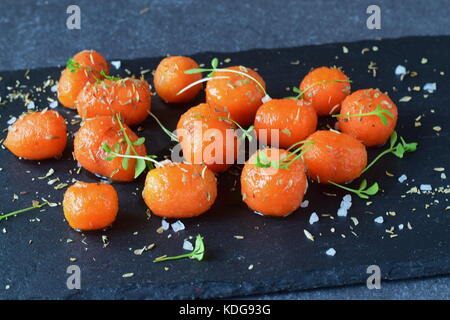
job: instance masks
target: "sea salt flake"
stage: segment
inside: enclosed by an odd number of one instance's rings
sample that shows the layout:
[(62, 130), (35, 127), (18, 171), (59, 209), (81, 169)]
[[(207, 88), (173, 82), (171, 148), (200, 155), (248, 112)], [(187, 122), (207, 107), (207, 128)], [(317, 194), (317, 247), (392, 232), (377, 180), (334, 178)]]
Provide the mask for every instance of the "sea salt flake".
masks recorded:
[(429, 92), (427, 93), (432, 93), (437, 90), (437, 86), (436, 83), (427, 83), (423, 86), (423, 90)]
[(7, 122), (8, 125), (10, 125), (14, 124), (17, 120), (17, 118), (13, 116), (13, 117), (10, 118)]
[(121, 65), (121, 61), (111, 61), (111, 66), (112, 64), (115, 68), (116, 69), (120, 69)]
[(403, 230), (404, 226), (403, 224), (399, 224), (398, 227), (399, 230)]
[(407, 176), (404, 174), (402, 174), (398, 179), (399, 182), (402, 183), (407, 180)]
[(272, 99), (269, 95), (265, 95), (261, 100), (263, 104), (268, 102), (272, 100)]
[(168, 230), (170, 226), (170, 225), (167, 221), (163, 219), (161, 222), (161, 225), (164, 231)]
[(307, 208), (309, 204), (309, 200), (305, 200), (301, 203), (300, 207), (303, 208)]
[(336, 250), (333, 248), (331, 248), (327, 250), (326, 253), (328, 256), (334, 256), (336, 254)]
[(339, 208), (337, 212), (337, 215), (341, 217), (346, 217), (348, 213), (347, 210), (348, 209), (343, 208)]
[(51, 92), (57, 92), (58, 88), (58, 87), (57, 83), (55, 86), (54, 84), (51, 88)]
[(309, 224), (311, 224), (311, 225), (319, 221), (319, 218), (316, 212), (313, 212), (310, 217), (309, 220)]
[(384, 218), (381, 216), (378, 217), (373, 220), (377, 223), (382, 224), (384, 222)]
[(432, 191), (432, 186), (429, 184), (421, 184), (420, 186), (420, 190), (423, 191)]
[(29, 101), (31, 102), (27, 105), (27, 109), (30, 110), (35, 109), (35, 103), (33, 101)]
[(352, 201), (352, 196), (350, 194), (346, 194), (343, 198), (343, 201), (350, 202)]
[(345, 200), (341, 201), (340, 208), (346, 210), (350, 209), (352, 205), (352, 203), (351, 202), (343, 201)]
[(395, 75), (400, 76), (406, 74), (406, 68), (404, 66), (400, 65), (398, 65), (395, 70)]
[(171, 224), (171, 226), (174, 232), (177, 232), (185, 229), (185, 225), (180, 221), (179, 220), (177, 221), (176, 222)]
[(58, 105), (58, 101), (55, 100), (53, 101), (49, 104), (49, 107), (53, 109), (57, 107)]
[(185, 239), (183, 243), (183, 249), (189, 251), (193, 251), (194, 248), (193, 247), (192, 243), (189, 241)]

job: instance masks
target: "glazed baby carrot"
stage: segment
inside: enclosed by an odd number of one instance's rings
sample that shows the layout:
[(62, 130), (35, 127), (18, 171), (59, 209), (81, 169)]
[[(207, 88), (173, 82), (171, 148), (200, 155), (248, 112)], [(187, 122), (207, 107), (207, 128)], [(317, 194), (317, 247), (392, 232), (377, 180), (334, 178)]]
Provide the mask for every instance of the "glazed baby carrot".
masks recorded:
[(201, 84), (194, 86), (180, 94), (178, 92), (192, 83), (201, 79), (201, 73), (195, 74), (186, 74), (185, 71), (187, 70), (199, 68), (198, 64), (192, 58), (181, 56), (171, 56), (163, 59), (159, 64), (154, 75), (154, 82), (156, 93), (165, 101), (171, 103), (181, 103), (190, 101), (199, 93), (202, 88)]
[(145, 80), (126, 78), (121, 79), (107, 76), (106, 80), (100, 82), (90, 83), (86, 84), (75, 101), (75, 105), (80, 116), (84, 119), (107, 115), (112, 116), (117, 113), (121, 115), (127, 125), (136, 125), (145, 120), (151, 109), (151, 93), (149, 85)]
[(341, 70), (337, 68), (320, 67), (312, 70), (311, 72), (307, 74), (301, 82), (299, 87), (302, 97), (307, 101), (311, 102), (319, 116), (325, 116), (339, 111), (341, 103), (347, 95), (349, 95), (351, 90), (350, 81), (346, 75)]
[(355, 92), (345, 98), (342, 104), (341, 110), (339, 115), (332, 115), (339, 118), (339, 130), (354, 137), (367, 146), (375, 146), (383, 144), (387, 141), (395, 129), (398, 117), (398, 111), (396, 105), (388, 96), (377, 89), (364, 89)]
[(309, 136), (306, 141), (312, 142), (311, 147), (304, 151), (304, 160), (307, 170), (308, 176), (318, 182), (327, 184), (331, 182), (338, 183), (344, 183), (354, 180), (360, 176), (367, 163), (367, 154), (365, 146), (360, 142), (348, 134), (331, 131), (319, 130)]
[(118, 210), (118, 196), (116, 191), (111, 185), (104, 183), (94, 183), (76, 182), (65, 191), (63, 205), (64, 216), (71, 227), (75, 229), (84, 231), (101, 229), (111, 225), (115, 221)]
[(222, 172), (226, 170), (234, 163), (236, 158), (238, 141), (234, 133), (236, 126), (233, 122), (229, 120), (229, 115), (225, 112), (218, 111), (207, 104), (203, 103), (191, 108), (182, 115), (177, 126), (177, 135), (183, 151), (183, 156), (188, 163), (204, 164), (211, 170), (215, 172)]
[[(230, 117), (237, 122), (243, 127), (247, 127), (254, 122), (256, 112), (262, 103), (262, 98), (266, 96), (265, 89), (265, 82), (259, 74), (251, 69), (241, 66), (236, 66), (222, 69), (214, 73), (213, 77), (207, 82), (206, 89), (206, 100), (208, 104), (215, 109), (224, 111), (230, 113)], [(251, 78), (238, 73), (228, 72), (226, 71), (236, 71), (250, 76)]]
[(7, 136), (3, 144), (16, 156), (31, 160), (41, 160), (56, 157), (61, 155), (66, 147), (67, 139), (67, 130), (65, 120), (57, 111), (47, 111), (36, 112), (24, 114), (9, 128)]
[(145, 186), (142, 195), (149, 209), (156, 215), (167, 218), (187, 218), (197, 216), (207, 211), (213, 204), (217, 195), (217, 182), (214, 173), (204, 165), (194, 164), (174, 163), (170, 162), (163, 165), (148, 172), (145, 182)]
[[(304, 166), (299, 157), (283, 149), (271, 148), (270, 149), (260, 150), (251, 156), (244, 166), (241, 177), (241, 188), (242, 198), (249, 208), (264, 215), (277, 216), (285, 216), (299, 208), (308, 185)], [(279, 163), (280, 165), (270, 165), (274, 163)], [(281, 165), (288, 162), (288, 166)]]
[(97, 52), (93, 50), (85, 50), (78, 53), (68, 61), (67, 66), (63, 71), (59, 80), (57, 94), (58, 92), (58, 98), (62, 105), (71, 108), (75, 108), (75, 101), (78, 95), (87, 83), (93, 83), (104, 78), (103, 74), (109, 74), (109, 65), (105, 58)]
[(84, 122), (76, 134), (74, 142), (74, 154), (75, 158), (83, 168), (91, 172), (110, 179), (114, 181), (132, 181), (135, 176), (136, 159), (124, 159), (120, 157), (112, 159), (107, 159), (108, 154), (103, 147), (104, 142), (115, 149), (117, 153), (141, 156), (146, 156), (146, 149), (143, 143), (143, 139), (138, 137), (129, 127), (121, 121), (118, 115), (114, 117), (108, 116), (104, 116), (88, 119)]
[(302, 100), (292, 99), (272, 99), (261, 106), (257, 111), (254, 124), (255, 130), (260, 140), (263, 136), (269, 145), (277, 141), (271, 141), (272, 137), (272, 130), (275, 130), (279, 139), (279, 146), (283, 148), (288, 148), (292, 145), (304, 139), (317, 130), (317, 115), (311, 103)]

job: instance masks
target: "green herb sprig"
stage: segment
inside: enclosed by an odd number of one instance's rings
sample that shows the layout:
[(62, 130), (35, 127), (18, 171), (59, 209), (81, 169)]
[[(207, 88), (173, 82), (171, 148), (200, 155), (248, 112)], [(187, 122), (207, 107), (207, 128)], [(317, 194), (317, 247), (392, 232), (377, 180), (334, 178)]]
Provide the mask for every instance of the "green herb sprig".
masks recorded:
[(379, 190), (379, 186), (376, 182), (369, 187), (367, 187), (367, 181), (365, 178), (361, 183), (358, 189), (353, 189), (331, 181), (328, 181), (329, 183), (346, 191), (354, 193), (363, 199), (367, 199), (371, 196), (377, 194)]
[(160, 257), (153, 260), (154, 263), (159, 262), (170, 260), (174, 260), (186, 258), (195, 259), (199, 261), (203, 260), (205, 251), (205, 247), (202, 236), (198, 234), (196, 237), (195, 246), (192, 252), (189, 253), (176, 256), (168, 256), (170, 257), (164, 256)]
[[(405, 153), (410, 152), (415, 152), (419, 143), (415, 142), (407, 143), (402, 137), (398, 138), (398, 134), (395, 130), (391, 135), (389, 144), (390, 144), (389, 148), (380, 153), (370, 164), (366, 166), (362, 173), (366, 172), (370, 168), (381, 158), (386, 155), (390, 153), (394, 154), (397, 158), (403, 158)], [(400, 139), (400, 141), (397, 140)]]
[(258, 152), (256, 158), (255, 166), (261, 168), (269, 168), (271, 167), (279, 169), (289, 169), (290, 165), (294, 162), (299, 159), (314, 145), (314, 141), (308, 141), (304, 140), (306, 141), (301, 141), (296, 143), (286, 150), (288, 151), (296, 146), (301, 145), (297, 148), (288, 155), (277, 161), (270, 161), (267, 156), (264, 150)]
[(66, 64), (66, 68), (72, 73), (76, 73), (80, 68), (82, 68), (80, 63), (76, 62), (73, 58), (69, 58)]
[(394, 119), (394, 117), (392, 113), (388, 110), (383, 108), (382, 107), (381, 105), (377, 105), (375, 110), (371, 112), (366, 113), (354, 114), (335, 114), (331, 116), (334, 117), (345, 117), (343, 118), (352, 117), (357, 117), (370, 116), (374, 115), (379, 117), (383, 124), (386, 126), (388, 125), (388, 117), (392, 119)]
[(0, 221), (7, 218), (11, 216), (17, 215), (17, 214), (35, 209), (40, 208), (44, 206), (50, 204), (47, 202), (45, 202), (41, 204), (34, 205), (30, 207), (18, 210), (2, 215), (0, 215)]
[[(123, 79), (119, 77), (117, 77), (111, 76), (106, 74), (103, 69), (102, 71), (101, 69), (100, 73), (105, 79), (113, 81), (118, 81)], [(98, 79), (97, 79), (97, 81), (102, 81)]]
[(261, 90), (263, 91), (264, 95), (268, 97), (267, 93), (263, 85), (255, 78), (248, 74), (248, 73), (236, 70), (232, 70), (223, 68), (218, 68), (219, 62), (218, 58), (213, 58), (211, 62), (211, 68), (200, 68), (192, 69), (184, 71), (185, 74), (194, 74), (206, 72), (209, 72), (206, 78), (201, 79), (187, 86), (178, 92), (177, 95), (182, 93), (194, 86), (200, 83), (208, 81), (213, 79), (228, 78), (223, 76), (218, 77), (214, 77), (215, 72), (219, 72), (233, 73), (241, 75), (248, 78), (256, 83)]
[(120, 153), (120, 142), (116, 143), (112, 148), (104, 141), (102, 145), (103, 150), (109, 155), (104, 160), (110, 161), (118, 157), (122, 158), (122, 167), (126, 170), (128, 169), (128, 165), (129, 159), (136, 159), (135, 172), (134, 178), (137, 178), (146, 168), (153, 169), (153, 164), (157, 164), (159, 163), (155, 160), (156, 156), (141, 156), (136, 152), (135, 146), (141, 145), (145, 142), (145, 138), (141, 137), (137, 139), (133, 142), (129, 137), (123, 124), (122, 123), (120, 115), (116, 113), (116, 118), (120, 127), (121, 132), (123, 136), (123, 140), (127, 144), (125, 154)]
[(239, 137), (239, 139), (245, 140), (246, 138), (250, 143), (253, 139), (253, 137), (252, 133), (254, 130), (254, 125), (251, 125), (248, 129), (244, 129), (238, 122), (234, 120), (229, 117), (218, 117), (219, 120), (225, 121), (229, 121), (235, 124), (239, 129), (242, 133)]
[(153, 117), (160, 127), (171, 139), (173, 141), (179, 142), (179, 140), (176, 134), (175, 134), (166, 128), (161, 122), (152, 112), (148, 112), (151, 117)]

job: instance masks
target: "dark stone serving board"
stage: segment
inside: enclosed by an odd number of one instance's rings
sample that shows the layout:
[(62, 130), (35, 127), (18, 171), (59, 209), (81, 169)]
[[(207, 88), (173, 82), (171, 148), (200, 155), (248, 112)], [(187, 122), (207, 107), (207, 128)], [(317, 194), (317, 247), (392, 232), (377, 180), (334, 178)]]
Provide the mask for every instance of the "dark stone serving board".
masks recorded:
[[(411, 37), (407, 38), (269, 50), (261, 49), (235, 53), (203, 53), (192, 56), (200, 63), (209, 64), (212, 57), (231, 58), (230, 65), (239, 64), (257, 68), (266, 81), (271, 97), (282, 97), (290, 94), (285, 87), (298, 86), (300, 79), (313, 67), (324, 65), (340, 65), (353, 81), (352, 89), (375, 87), (388, 92), (399, 108), (398, 133), (408, 141), (418, 141), (419, 149), (402, 160), (388, 155), (366, 174), (367, 181), (380, 183), (383, 191), (371, 199), (373, 203), (367, 207), (366, 201), (353, 196), (353, 205), (347, 218), (337, 217), (336, 212), (345, 192), (312, 183), (306, 197), (310, 202), (309, 207), (282, 219), (262, 217), (251, 213), (241, 201), (239, 191), (230, 190), (238, 176), (229, 173), (221, 175), (219, 197), (213, 208), (201, 217), (183, 220), (187, 228), (180, 232), (167, 231), (162, 234), (155, 232), (161, 225), (161, 218), (154, 216), (147, 220), (145, 205), (140, 195), (144, 177), (131, 184), (114, 184), (120, 195), (120, 213), (112, 228), (105, 231), (81, 233), (72, 230), (64, 220), (61, 206), (31, 211), (0, 222), (0, 299), (52, 298), (65, 299), (217, 298), (361, 283), (366, 283), (368, 265), (380, 265), (382, 280), (406, 279), (450, 273), (450, 213), (447, 195), (441, 191), (428, 194), (405, 194), (410, 188), (424, 184), (448, 188), (448, 183), (434, 167), (447, 167), (449, 160), (449, 138), (447, 128), (450, 118), (450, 99), (445, 88), (449, 81), (450, 37)], [(8, 151), (0, 149), (1, 212), (8, 212), (29, 206), (34, 199), (44, 198), (60, 203), (65, 190), (53, 190), (56, 184), (73, 180), (96, 181), (95, 177), (83, 170), (76, 175), (77, 163), (71, 158), (73, 134), (79, 128), (77, 124), (69, 126), (71, 137), (63, 159), (38, 162), (19, 160)], [(31, 96), (40, 110), (48, 106), (47, 97), (56, 98), (50, 87), (38, 94), (33, 86), (41, 86), (48, 76), (57, 80), (61, 67), (30, 70), (28, 80), (24, 78), (25, 70), (0, 72), (0, 95), (3, 101), (17, 81), (26, 86), (21, 92), (33, 91)], [(164, 254), (174, 255), (182, 252), (183, 239), (199, 233), (205, 237), (206, 255), (204, 261), (183, 260), (154, 264), (152, 259)], [(164, 155), (171, 144), (152, 119), (147, 119), (142, 125), (147, 147), (152, 154)], [(170, 129), (174, 129), (179, 116), (189, 107), (203, 100), (203, 96), (187, 106), (168, 106), (155, 96), (153, 100), (153, 111)], [(27, 109), (19, 99), (0, 107), (1, 140), (6, 136), (7, 122), (11, 116), (18, 116)], [(125, 76), (125, 67), (137, 76), (142, 69), (155, 69), (161, 57), (123, 61), (120, 70), (112, 72)], [(81, 268), (81, 290), (70, 290), (66, 288), (67, 267), (74, 264)], [(423, 93), (408, 89), (436, 81), (438, 90), (424, 99)], [(393, 72), (398, 64), (418, 73), (416, 77), (406, 77), (402, 82)], [(330, 215), (311, 226), (308, 222), (311, 212)], [(76, 112), (58, 106), (57, 110), (70, 122)], [(133, 251), (155, 242), (155, 248), (136, 256)], [(378, 65), (376, 78), (367, 70), (371, 60)], [(303, 229), (309, 230), (315, 237), (315, 242), (306, 239)], [(38, 180), (51, 168), (56, 171), (50, 178)], [(327, 256), (324, 251), (334, 247), (338, 253), (333, 257)], [(384, 148), (376, 148), (369, 151), (370, 160)], [(385, 230), (393, 226), (398, 236), (392, 238)], [(405, 173), (409, 179), (401, 185), (396, 178)], [(398, 102), (403, 96), (412, 96), (410, 103)], [(49, 186), (46, 181), (58, 177), (61, 181)], [(109, 245), (103, 248), (102, 235), (108, 236)], [(374, 218), (384, 216), (384, 224), (376, 224)], [(421, 115), (421, 126), (415, 128), (415, 119)], [(357, 217), (359, 224), (355, 226), (350, 217)], [(122, 278), (125, 273), (133, 273), (134, 277)], [(327, 196), (322, 192), (335, 193), (336, 197)], [(404, 230), (398, 231), (398, 224), (404, 224)], [(432, 129), (436, 126), (442, 126), (441, 132)], [(343, 54), (342, 44), (350, 50)], [(420, 63), (423, 57), (428, 59), (427, 64)], [(235, 239), (234, 235), (243, 235), (244, 239)], [(151, 72), (144, 75), (151, 81)], [(12, 201), (14, 193), (20, 198)], [(386, 215), (393, 210), (396, 215)], [(395, 176), (389, 177), (386, 170)]]

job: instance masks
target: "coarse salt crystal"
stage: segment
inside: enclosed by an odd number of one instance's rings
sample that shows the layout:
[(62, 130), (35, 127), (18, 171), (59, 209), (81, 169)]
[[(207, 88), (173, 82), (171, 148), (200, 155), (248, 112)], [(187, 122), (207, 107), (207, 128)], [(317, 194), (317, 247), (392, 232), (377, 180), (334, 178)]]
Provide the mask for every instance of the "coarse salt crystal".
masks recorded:
[(395, 70), (395, 75), (400, 76), (406, 74), (406, 68), (404, 66), (400, 65), (398, 65)]
[(331, 248), (327, 250), (326, 253), (328, 256), (334, 256), (336, 254), (336, 250), (333, 248)]
[(399, 224), (398, 227), (399, 230), (403, 230), (404, 226), (403, 224)]
[(300, 207), (303, 208), (307, 208), (309, 204), (309, 201), (308, 200), (304, 200), (301, 204)]
[(15, 117), (11, 117), (7, 122), (8, 125), (11, 125), (17, 121), (17, 118)]
[(377, 223), (382, 224), (384, 222), (384, 218), (381, 216), (378, 217), (373, 220)]
[(319, 218), (316, 212), (313, 212), (310, 217), (309, 220), (309, 224), (312, 224), (310, 225), (314, 224), (314, 223), (319, 221)]
[(420, 190), (423, 191), (432, 191), (432, 186), (429, 184), (421, 184), (420, 186)]
[(353, 203), (349, 202), (343, 200), (342, 202), (341, 200), (340, 209), (342, 209), (347, 210), (351, 208), (352, 204)]
[(121, 66), (121, 61), (111, 61), (111, 65), (112, 65), (117, 69), (119, 69)]
[(57, 83), (55, 86), (54, 84), (51, 88), (51, 92), (57, 92), (58, 88), (58, 87)]
[(407, 176), (404, 174), (402, 174), (398, 179), (399, 182), (402, 183), (407, 180)]
[(174, 232), (177, 232), (185, 229), (185, 225), (180, 221), (179, 220), (177, 221), (176, 222), (171, 224), (171, 226)]
[(337, 212), (337, 215), (341, 217), (346, 217), (348, 212), (347, 213), (347, 209), (343, 208), (339, 208)]
[(347, 202), (351, 202), (352, 200), (352, 198), (350, 194), (346, 194), (343, 198), (343, 201)]
[(266, 103), (272, 100), (272, 99), (269, 95), (265, 95), (262, 99), (262, 101), (261, 99), (262, 103)]
[(49, 104), (50, 109), (51, 107), (52, 109), (57, 107), (58, 105), (58, 101), (55, 100), (53, 101)]
[(437, 90), (437, 86), (436, 83), (427, 83), (423, 86), (423, 90), (429, 92), (427, 93), (432, 93)]
[(167, 221), (163, 219), (161, 222), (162, 224), (161, 223), (163, 230), (168, 230), (170, 226), (170, 225)]
[(185, 239), (183, 243), (183, 248), (184, 250), (193, 251), (194, 248), (193, 247), (192, 243), (189, 241)]
[(27, 106), (27, 108), (28, 110), (35, 109), (35, 104), (32, 100)]
[(446, 174), (445, 173), (441, 173), (440, 177), (442, 178), (440, 179), (446, 179)]

